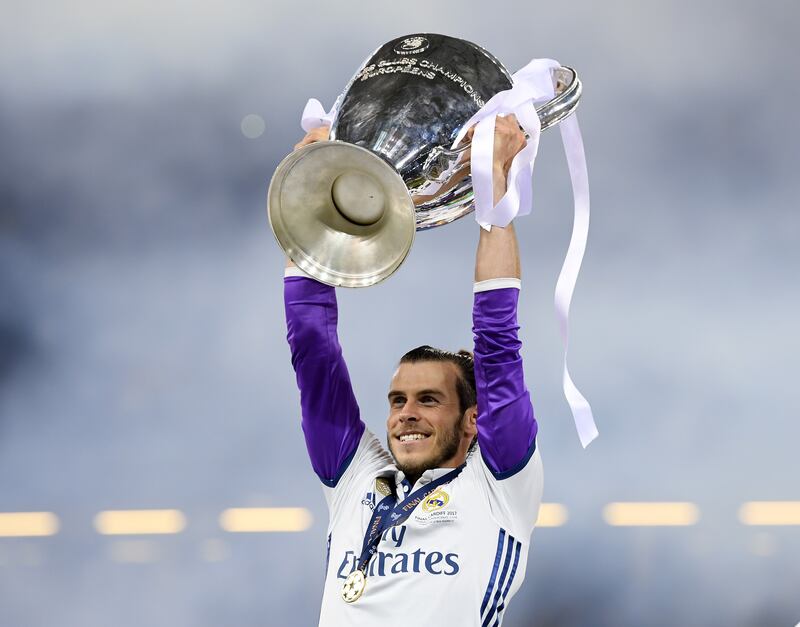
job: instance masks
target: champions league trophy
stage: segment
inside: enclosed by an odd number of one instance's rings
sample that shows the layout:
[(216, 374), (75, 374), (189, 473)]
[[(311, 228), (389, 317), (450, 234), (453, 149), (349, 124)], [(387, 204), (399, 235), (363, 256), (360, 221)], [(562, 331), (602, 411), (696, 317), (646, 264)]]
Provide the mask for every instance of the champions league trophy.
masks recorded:
[[(412, 246), (415, 232), (446, 224), (471, 212), (475, 206), (469, 142), (460, 141), (475, 118), (495, 95), (512, 89), (515, 80), (493, 55), (473, 43), (444, 35), (422, 34), (395, 39), (381, 46), (355, 73), (328, 118), (330, 125), (330, 140), (312, 143), (288, 155), (277, 167), (268, 192), (268, 218), (279, 245), (299, 268), (321, 282), (334, 286), (367, 287), (384, 280), (400, 266)], [(535, 107), (542, 129), (556, 124), (574, 111), (581, 95), (581, 84), (574, 70), (553, 63), (548, 76), (553, 97)]]

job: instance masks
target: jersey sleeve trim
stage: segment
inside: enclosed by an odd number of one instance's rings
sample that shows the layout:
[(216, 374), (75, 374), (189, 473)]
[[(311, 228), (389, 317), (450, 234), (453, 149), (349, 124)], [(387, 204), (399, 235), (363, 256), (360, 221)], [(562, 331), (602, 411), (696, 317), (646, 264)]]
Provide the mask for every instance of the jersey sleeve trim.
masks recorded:
[[(506, 598), (514, 579), (519, 561), (522, 546), (521, 542), (501, 528), (499, 532), (497, 550), (490, 579), (480, 609), (480, 616), (482, 620), (482, 626), (499, 625), (502, 619), (501, 615), (505, 607)], [(502, 561), (502, 572), (500, 570)]]
[(517, 278), (494, 278), (474, 283), (473, 292), (476, 293), (498, 289), (509, 288), (521, 289), (521, 280)]
[(513, 476), (525, 468), (532, 457), (536, 449), (536, 438), (535, 436), (524, 458), (517, 464), (508, 470), (501, 472), (495, 472), (492, 466), (481, 451), (481, 456), (485, 466), (488, 468), (494, 478), (499, 481), (507, 479)]

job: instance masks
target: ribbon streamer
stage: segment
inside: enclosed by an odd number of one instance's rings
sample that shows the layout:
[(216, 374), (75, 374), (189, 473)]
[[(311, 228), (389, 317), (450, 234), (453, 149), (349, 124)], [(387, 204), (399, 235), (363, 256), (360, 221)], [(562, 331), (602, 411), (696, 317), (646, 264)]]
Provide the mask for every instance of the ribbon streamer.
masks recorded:
[(572, 184), (574, 203), (574, 219), (572, 235), (566, 256), (556, 285), (554, 301), (564, 348), (563, 390), (572, 412), (581, 443), (584, 449), (599, 435), (589, 403), (573, 383), (567, 367), (567, 357), (569, 338), (569, 328), (568, 321), (570, 304), (583, 258), (587, 241), (590, 215), (590, 201), (588, 175), (584, 148), (577, 118), (574, 114), (559, 124)]

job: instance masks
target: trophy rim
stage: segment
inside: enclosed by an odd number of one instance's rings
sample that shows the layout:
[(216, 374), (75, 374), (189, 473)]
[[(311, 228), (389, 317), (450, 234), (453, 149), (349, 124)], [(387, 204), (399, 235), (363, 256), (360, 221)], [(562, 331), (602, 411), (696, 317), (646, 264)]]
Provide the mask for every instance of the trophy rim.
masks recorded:
[[(302, 270), (318, 281), (336, 287), (368, 287), (382, 282), (394, 273), (407, 257), (413, 245), (416, 232), (416, 214), (414, 205), (401, 176), (379, 156), (365, 148), (338, 140), (313, 142), (287, 155), (277, 167), (270, 182), (267, 198), (268, 221), (276, 241), (287, 256)], [(342, 231), (337, 233), (341, 246), (368, 246), (380, 238), (394, 242), (396, 251), (376, 269), (365, 272), (356, 272), (342, 264), (332, 263), (332, 259), (320, 259), (310, 252), (305, 234), (296, 233), (288, 226), (284, 215), (287, 209), (281, 199), (284, 186), (294, 167), (314, 152), (334, 148), (344, 162), (346, 156), (374, 169), (385, 188), (389, 204), (385, 216), (375, 225), (349, 225), (351, 232)], [(308, 229), (317, 228), (313, 219), (304, 226)], [(312, 217), (313, 207), (300, 208)], [(321, 237), (325, 237), (324, 229), (320, 229)], [(337, 177), (329, 174), (331, 181)], [(320, 201), (322, 193), (315, 200)]]

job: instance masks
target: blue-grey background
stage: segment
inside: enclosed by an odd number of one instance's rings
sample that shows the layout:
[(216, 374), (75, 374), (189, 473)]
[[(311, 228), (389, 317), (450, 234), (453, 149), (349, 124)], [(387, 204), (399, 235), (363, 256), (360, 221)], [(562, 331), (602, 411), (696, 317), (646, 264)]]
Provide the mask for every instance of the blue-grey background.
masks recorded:
[[(209, 2), (3, 0), (0, 4), (0, 511), (53, 511), (61, 520), (61, 531), (50, 539), (0, 539), (0, 626), (7, 627), (310, 625), (317, 621), (325, 550), (325, 505), (306, 460), (281, 308), (283, 257), (265, 221), (265, 191), (274, 168), (301, 135), (298, 115), (311, 95), (329, 105), (367, 53), (391, 37), (418, 32), (441, 32), (476, 41), (516, 70), (533, 57), (548, 56), (579, 69), (586, 90), (579, 114), (590, 168), (593, 208), (589, 246), (573, 303), (570, 364), (573, 377), (593, 406), (602, 437), (582, 452), (560, 389), (561, 350), (551, 296), (571, 231), (571, 192), (558, 132), (543, 137), (536, 173), (534, 214), (517, 222), (523, 253), (522, 335), (546, 470), (545, 501), (563, 503), (571, 514), (566, 526), (535, 531), (526, 580), (507, 613), (507, 626), (794, 626), (800, 619), (800, 528), (746, 528), (736, 515), (745, 500), (800, 500), (797, 304), (798, 241), (798, 4), (785, 0), (529, 3), (389, 3)], [(477, 227), (471, 217), (420, 236), (398, 274), (373, 289), (340, 292), (341, 338), (366, 423), (383, 434), (387, 382), (399, 354), (423, 342), (454, 348), (470, 346), (471, 275)], [(93, 531), (92, 518), (100, 509), (165, 508), (184, 510), (189, 525), (183, 534), (147, 540), (144, 563), (119, 563), (112, 540)], [(606, 502), (625, 501), (694, 501), (702, 514), (697, 525), (683, 528), (612, 528), (600, 516)], [(298, 534), (227, 534), (218, 528), (218, 512), (235, 506), (304, 506), (314, 513), (313, 527)], [(240, 124), (248, 113), (263, 117), (267, 130), (254, 140), (244, 136)]]

